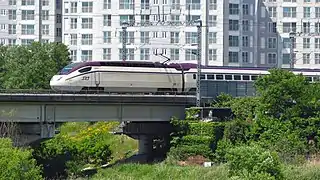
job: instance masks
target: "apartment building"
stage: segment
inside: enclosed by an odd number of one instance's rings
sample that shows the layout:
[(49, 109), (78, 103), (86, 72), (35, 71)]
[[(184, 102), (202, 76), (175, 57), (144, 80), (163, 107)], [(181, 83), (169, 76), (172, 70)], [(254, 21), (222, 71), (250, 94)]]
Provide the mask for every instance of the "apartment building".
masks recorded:
[(173, 61), (197, 62), (197, 42), (198, 36), (196, 24), (191, 21), (201, 19), (203, 24), (202, 31), (202, 64), (207, 65), (230, 66), (284, 67), (289, 67), (291, 43), (289, 37), (289, 32), (293, 31), (297, 32), (295, 38), (296, 42), (294, 51), (296, 68), (309, 68), (320, 67), (320, 38), (318, 34), (320, 27), (318, 20), (320, 13), (320, 0), (101, 0), (97, 1), (89, 0), (64, 0), (63, 7), (63, 36), (62, 41), (69, 46), (72, 60), (77, 61), (108, 60), (122, 60), (122, 22), (129, 22), (127, 37), (127, 53), (126, 60), (143, 60), (158, 61), (165, 60), (154, 53), (162, 52)]
[[(267, 42), (267, 46), (272, 46), (273, 48), (276, 42), (278, 50), (277, 54), (267, 54), (268, 62), (271, 57), (276, 56), (282, 67), (289, 67), (289, 63), (291, 60), (290, 55), (291, 43), (289, 33), (291, 32), (295, 32), (294, 41), (296, 42), (293, 44), (294, 50), (294, 56), (295, 68), (320, 68), (320, 0), (264, 0), (264, 5), (267, 10), (268, 14), (272, 21), (272, 27), (269, 26), (269, 31), (274, 31), (278, 33), (278, 36), (270, 37), (268, 39), (262, 40)], [(265, 55), (262, 53), (261, 57)]]
[[(25, 44), (29, 44), (34, 41), (39, 41), (39, 14), (41, 14), (42, 20), (42, 42), (61, 42), (62, 38), (62, 0), (2, 0), (0, 3), (0, 43), (6, 45)], [(42, 4), (41, 8), (43, 13), (39, 13), (39, 2), (43, 3)]]

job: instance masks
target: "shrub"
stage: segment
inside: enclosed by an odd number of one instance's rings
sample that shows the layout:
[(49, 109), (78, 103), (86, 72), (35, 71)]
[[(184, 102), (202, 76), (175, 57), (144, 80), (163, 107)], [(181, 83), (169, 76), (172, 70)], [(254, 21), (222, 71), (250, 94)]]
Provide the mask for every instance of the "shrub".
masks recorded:
[(194, 144), (196, 145), (181, 145), (176, 147), (172, 147), (170, 150), (169, 155), (170, 156), (177, 160), (184, 160), (191, 156), (201, 155), (202, 156), (206, 158), (213, 159), (213, 153), (210, 147), (207, 145), (199, 144), (201, 145)]
[(249, 146), (245, 145), (239, 146), (228, 150), (226, 157), (230, 171), (230, 176), (245, 176), (244, 171), (251, 175), (258, 174), (268, 174), (276, 179), (283, 179), (282, 165), (278, 156), (275, 152), (271, 152), (253, 144), (249, 145)]
[(224, 138), (229, 140), (234, 144), (239, 142), (240, 143), (245, 143), (250, 140), (250, 136), (249, 135), (250, 131), (251, 123), (241, 120), (237, 119), (235, 120), (230, 122), (226, 122), (225, 124), (224, 133)]
[(28, 149), (21, 149), (13, 147), (12, 142), (11, 140), (7, 138), (2, 138), (4, 139), (0, 139), (0, 170), (1, 168), (0, 175), (0, 179), (13, 179), (11, 180), (17, 179), (34, 180), (38, 180), (42, 179), (41, 173), (41, 169), (40, 167), (36, 165), (36, 160), (32, 158), (32, 151)]

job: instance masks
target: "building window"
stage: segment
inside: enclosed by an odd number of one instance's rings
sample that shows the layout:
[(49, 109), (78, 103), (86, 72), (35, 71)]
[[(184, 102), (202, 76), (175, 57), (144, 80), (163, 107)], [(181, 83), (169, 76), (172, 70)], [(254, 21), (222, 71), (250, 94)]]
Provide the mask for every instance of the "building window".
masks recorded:
[(242, 23), (242, 31), (244, 32), (248, 32), (249, 30), (249, 25), (250, 27), (249, 22), (249, 20), (243, 20)]
[(140, 60), (150, 60), (150, 49), (148, 48), (141, 48), (140, 51)]
[(239, 47), (239, 37), (237, 36), (229, 36), (229, 46), (232, 47)]
[[(171, 5), (172, 3), (171, 8), (174, 10), (180, 10), (180, 0), (172, 0)], [(154, 2), (154, 4), (155, 4), (155, 3)]]
[(35, 29), (34, 30), (34, 25), (27, 25), (23, 24), (21, 30), (22, 28), (21, 34), (24, 35), (34, 35)]
[(45, 24), (46, 25), (42, 25), (42, 35), (49, 35), (49, 25)]
[(249, 63), (249, 52), (242, 52), (242, 62), (245, 63)]
[(34, 20), (34, 10), (22, 10), (21, 17), (22, 20)]
[(277, 48), (277, 38), (273, 37), (269, 38), (268, 39), (268, 47), (269, 49), (273, 49)]
[(119, 0), (119, 9), (133, 9), (134, 5), (133, 0)]
[(209, 15), (208, 24), (208, 26), (212, 27), (216, 27), (217, 23), (217, 16), (215, 15)]
[(303, 38), (303, 48), (305, 49), (309, 49), (310, 47), (310, 38)]
[[(127, 43), (132, 44), (134, 44), (135, 37), (134, 36), (134, 32), (132, 31), (128, 32), (127, 33)], [(120, 43), (124, 42), (122, 41), (123, 39), (123, 32), (120, 32), (119, 41)]]
[(269, 33), (277, 33), (277, 23), (275, 22), (269, 22), (268, 25), (268, 29)]
[(288, 17), (295, 18), (296, 16), (296, 7), (283, 7), (283, 17)]
[(197, 56), (198, 52), (197, 49), (186, 49), (185, 52), (185, 60), (197, 60)]
[(111, 0), (104, 0), (103, 9), (111, 9)]
[(16, 25), (14, 24), (9, 24), (8, 27), (8, 34), (16, 34)]
[(320, 49), (320, 38), (315, 38), (315, 47), (316, 49)]
[(277, 7), (268, 7), (268, 9), (269, 17), (274, 18), (278, 17), (277, 16)]
[(62, 28), (56, 28), (56, 36), (58, 37), (62, 37)]
[(71, 61), (75, 62), (76, 60), (77, 62), (77, 50), (71, 50), (70, 53), (70, 57)]
[(232, 31), (238, 31), (239, 29), (239, 20), (229, 20), (229, 30)]
[(93, 11), (93, 2), (82, 2), (82, 12), (85, 13), (92, 13)]
[(147, 10), (150, 9), (150, 2), (149, 1), (151, 0), (141, 0), (141, 9)]
[(320, 7), (315, 7), (315, 16), (316, 18), (320, 18)]
[(18, 0), (9, 0), (9, 5), (16, 5), (17, 1)]
[(310, 18), (311, 16), (311, 7), (303, 7), (303, 12), (304, 18)]
[(200, 10), (201, 8), (201, 3), (200, 5), (201, 0), (186, 0), (186, 4), (189, 6), (186, 8), (190, 8), (192, 10)]
[(56, 14), (56, 23), (62, 23), (62, 15), (60, 14)]
[(310, 53), (303, 53), (303, 64), (310, 64)]
[(310, 29), (311, 23), (309, 22), (303, 22), (303, 33), (310, 33)]
[(8, 45), (11, 46), (16, 45), (16, 39), (8, 39)]
[(8, 19), (11, 20), (16, 20), (16, 10), (10, 10), (9, 8), (8, 13)]
[(103, 42), (106, 43), (111, 43), (111, 31), (104, 31), (103, 34)]
[(242, 36), (242, 46), (245, 47), (249, 47), (249, 36)]
[(239, 4), (234, 4), (230, 3), (229, 6), (229, 14), (232, 15), (239, 15)]
[(282, 63), (285, 64), (290, 64), (290, 54), (286, 53), (284, 53), (282, 57)]
[(243, 4), (242, 9), (243, 15), (249, 15), (249, 4)]
[(103, 48), (103, 60), (111, 60), (111, 48)]
[(111, 15), (103, 15), (104, 19), (103, 20), (103, 25), (106, 26), (111, 26)]
[(216, 36), (217, 38), (217, 32), (209, 32), (208, 37), (209, 44), (214, 44), (217, 42), (216, 38), (217, 40)]
[(22, 6), (31, 6), (35, 5), (35, 1), (33, 0), (22, 0), (21, 3)]
[(267, 60), (268, 64), (276, 64), (277, 62), (277, 54), (275, 53), (269, 53), (267, 57)]
[[(126, 59), (129, 60), (134, 60), (134, 49), (132, 48), (127, 48), (126, 51)], [(119, 52), (119, 59), (122, 60), (123, 59), (122, 54), (122, 50), (120, 47)]]
[(77, 45), (77, 34), (70, 34), (70, 45)]
[(70, 29), (77, 29), (77, 18), (71, 18), (70, 21), (71, 21), (70, 24)]
[(73, 13), (77, 13), (77, 2), (71, 2), (71, 11), (69, 12)]
[(286, 33), (290, 33), (291, 31), (296, 32), (296, 23), (290, 22), (292, 23), (283, 23), (283, 32)]
[(209, 0), (209, 10), (217, 10), (217, 0)]
[(320, 53), (316, 53), (314, 54), (315, 58), (315, 64), (320, 64)]
[(121, 27), (123, 25), (121, 24), (125, 22), (130, 24), (134, 23), (134, 15), (120, 15), (120, 23), (119, 21)]
[(229, 59), (229, 63), (238, 63), (239, 61), (239, 52), (237, 52), (229, 51), (229, 55), (228, 53)]
[(175, 44), (179, 43), (179, 38), (180, 40), (179, 36), (179, 32), (170, 32), (170, 42), (171, 44)]
[(186, 32), (185, 37), (185, 43), (188, 44), (194, 44), (198, 43), (198, 36), (197, 32)]
[(146, 31), (141, 31), (140, 34), (140, 42), (146, 44), (148, 44), (150, 41), (150, 33)]
[(42, 10), (42, 20), (49, 20), (49, 10)]
[(94, 18), (82, 18), (82, 29), (92, 29), (93, 19)]
[(171, 48), (173, 49), (170, 49), (170, 59), (173, 60), (177, 60), (175, 61), (179, 60), (180, 53), (179, 55), (179, 49), (175, 48)]
[(34, 39), (21, 39), (21, 44), (24, 45), (29, 45), (34, 42)]
[(92, 50), (82, 50), (81, 53), (81, 61), (85, 62), (86, 61), (92, 61), (92, 53), (93, 55)]
[(217, 50), (215, 49), (209, 49), (209, 55), (208, 60), (211, 61), (216, 61), (217, 59)]
[(84, 45), (92, 45), (93, 43), (93, 35), (91, 34), (82, 34), (81, 36), (82, 40), (81, 38), (81, 44)]
[[(291, 48), (291, 39), (289, 38), (283, 38), (283, 48)], [(294, 42), (293, 47), (296, 48), (296, 42), (295, 44), (296, 39), (294, 39)]]
[(42, 0), (42, 6), (49, 6), (49, 0)]

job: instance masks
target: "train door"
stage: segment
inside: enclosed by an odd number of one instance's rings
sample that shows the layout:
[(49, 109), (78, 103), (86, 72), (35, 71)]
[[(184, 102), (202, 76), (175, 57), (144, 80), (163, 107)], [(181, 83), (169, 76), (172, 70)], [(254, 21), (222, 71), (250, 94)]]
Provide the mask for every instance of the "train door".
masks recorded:
[(101, 83), (100, 79), (101, 73), (99, 72), (95, 72), (94, 75), (94, 82), (97, 88), (98, 86), (99, 88), (100, 83)]
[(180, 88), (178, 86), (179, 82), (177, 82), (176, 78), (176, 74), (173, 74), (173, 72), (171, 68), (165, 68), (164, 66), (165, 71), (167, 74), (166, 73), (167, 79), (169, 84), (167, 85), (171, 86), (167, 88), (171, 88), (173, 90), (178, 89), (176, 88)]

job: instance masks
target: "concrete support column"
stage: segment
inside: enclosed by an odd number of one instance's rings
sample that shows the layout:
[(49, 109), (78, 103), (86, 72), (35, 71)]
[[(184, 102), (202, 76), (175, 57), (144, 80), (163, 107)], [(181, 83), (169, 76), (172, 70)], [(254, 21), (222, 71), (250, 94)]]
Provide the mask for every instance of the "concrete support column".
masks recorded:
[(146, 135), (140, 135), (139, 138), (139, 154), (146, 154), (151, 155), (153, 150), (153, 137), (149, 135), (150, 136)]

